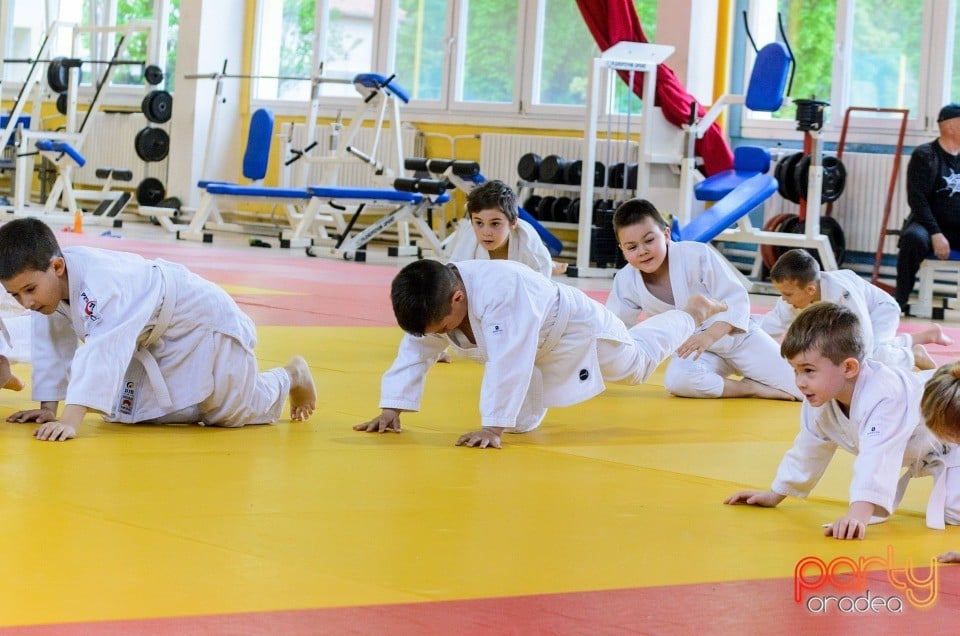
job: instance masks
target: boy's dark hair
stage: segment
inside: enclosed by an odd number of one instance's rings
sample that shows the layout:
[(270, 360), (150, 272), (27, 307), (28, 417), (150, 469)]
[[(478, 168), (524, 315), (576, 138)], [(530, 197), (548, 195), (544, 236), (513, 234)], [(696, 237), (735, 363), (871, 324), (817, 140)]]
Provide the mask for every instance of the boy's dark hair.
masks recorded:
[(800, 354), (816, 349), (822, 355), (838, 366), (847, 358), (854, 358), (861, 362), (864, 356), (864, 348), (861, 325), (855, 313), (845, 307), (829, 302), (815, 302), (801, 312), (787, 330), (781, 345), (781, 356), (789, 360)]
[(452, 295), (462, 284), (458, 275), (452, 268), (433, 260), (418, 260), (404, 267), (393, 280), (391, 287), (391, 299), (395, 316), (400, 327), (409, 334), (422, 337), (428, 327), (439, 322), (450, 313), (452, 305)]
[(34, 218), (23, 218), (10, 221), (0, 226), (0, 280), (8, 280), (26, 271), (46, 271), (54, 257), (63, 256), (52, 229), (43, 222)]
[(507, 218), (512, 225), (518, 218), (518, 204), (516, 195), (507, 184), (499, 180), (490, 180), (476, 187), (467, 194), (467, 210), (469, 215), (489, 209), (499, 209)]
[(927, 426), (936, 436), (945, 441), (957, 441), (960, 436), (960, 362), (952, 362), (944, 365), (937, 369), (925, 385), (921, 400), (921, 412)]
[(793, 281), (802, 287), (820, 280), (820, 266), (814, 257), (807, 251), (803, 249), (792, 249), (780, 256), (770, 271), (770, 278), (774, 283)]
[(613, 220), (613, 226), (615, 234), (619, 235), (619, 232), (622, 228), (642, 222), (646, 218), (651, 218), (662, 229), (667, 229), (668, 225), (663, 217), (654, 205), (650, 202), (644, 199), (635, 198), (624, 202), (618, 207), (614, 213)]

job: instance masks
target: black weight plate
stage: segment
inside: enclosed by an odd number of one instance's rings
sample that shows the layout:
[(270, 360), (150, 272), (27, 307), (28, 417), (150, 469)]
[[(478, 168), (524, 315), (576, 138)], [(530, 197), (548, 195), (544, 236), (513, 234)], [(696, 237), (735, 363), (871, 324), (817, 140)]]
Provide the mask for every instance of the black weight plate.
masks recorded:
[(136, 196), (138, 204), (146, 206), (154, 206), (165, 199), (165, 188), (163, 184), (159, 179), (149, 177), (142, 180), (138, 186), (136, 192)]
[(141, 110), (149, 122), (156, 123), (165, 123), (172, 117), (172, 96), (169, 92), (160, 90), (153, 90), (146, 94), (141, 103)]
[(805, 155), (802, 153), (796, 153), (789, 156), (783, 167), (782, 175), (783, 179), (781, 183), (783, 187), (783, 191), (782, 196), (787, 200), (796, 203), (800, 203), (800, 192), (797, 187), (794, 177), (795, 167), (802, 160)]
[(56, 101), (56, 108), (59, 113), (63, 115), (66, 115), (68, 107), (67, 93), (60, 93)]
[(541, 161), (539, 170), (540, 174), (539, 181), (546, 183), (562, 183), (564, 179), (564, 170), (567, 163), (562, 156), (554, 155), (549, 155)]
[(135, 137), (135, 149), (137, 154), (143, 161), (148, 162), (160, 161), (167, 157), (169, 150), (169, 136), (164, 129), (158, 128), (147, 127), (140, 130)]
[(158, 85), (163, 81), (164, 75), (163, 68), (152, 64), (145, 67), (143, 73), (144, 80), (151, 85)]
[(48, 63), (47, 72), (47, 81), (50, 89), (57, 93), (63, 93), (67, 91), (69, 85), (68, 76), (69, 69), (65, 64), (66, 57), (59, 56), (54, 58)]

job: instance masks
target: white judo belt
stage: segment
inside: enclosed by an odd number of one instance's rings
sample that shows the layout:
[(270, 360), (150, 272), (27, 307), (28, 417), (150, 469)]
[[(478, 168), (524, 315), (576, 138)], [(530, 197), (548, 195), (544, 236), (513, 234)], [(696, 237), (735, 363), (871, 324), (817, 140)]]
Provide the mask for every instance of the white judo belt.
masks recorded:
[(943, 452), (930, 454), (923, 458), (923, 464), (918, 467), (911, 467), (899, 480), (895, 501), (895, 509), (899, 504), (911, 478), (926, 475), (934, 475), (934, 485), (926, 508), (926, 526), (932, 529), (944, 530), (948, 481), (947, 477), (949, 472), (960, 467), (960, 446), (951, 444), (943, 446)]
[(159, 405), (165, 409), (171, 409), (173, 405), (169, 390), (154, 356), (150, 353), (149, 348), (158, 341), (168, 327), (174, 312), (178, 294), (176, 276), (166, 275), (162, 267), (158, 267), (164, 282), (164, 293), (156, 322), (145, 339), (139, 345), (135, 352), (133, 357), (140, 362), (146, 373), (156, 396)]

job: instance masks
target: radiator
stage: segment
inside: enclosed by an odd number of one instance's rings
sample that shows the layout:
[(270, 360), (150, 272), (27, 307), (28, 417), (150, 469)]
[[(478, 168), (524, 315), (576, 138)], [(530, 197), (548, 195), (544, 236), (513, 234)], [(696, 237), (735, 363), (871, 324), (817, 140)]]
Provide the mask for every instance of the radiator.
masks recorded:
[[(845, 190), (833, 206), (832, 213), (843, 229), (848, 251), (875, 253), (878, 241), (893, 160), (893, 154), (845, 153), (842, 160), (848, 172)], [(568, 160), (581, 158), (583, 139), (575, 137), (497, 134), (482, 134), (481, 139), (481, 168), (487, 178), (497, 178), (513, 184), (517, 182), (517, 165), (520, 157), (529, 152), (534, 152), (542, 157), (551, 154), (561, 155)], [(905, 193), (906, 166), (910, 156), (902, 158), (887, 228), (899, 228), (908, 212)], [(653, 164), (651, 174), (651, 187), (661, 189), (678, 187), (677, 170), (673, 167)], [(597, 140), (597, 160), (606, 163), (623, 162), (623, 141), (610, 142), (609, 161), (606, 140)], [(775, 194), (765, 205), (765, 219), (783, 213), (798, 214), (799, 207)], [(896, 254), (896, 236), (886, 239), (885, 253)], [(628, 161), (637, 161), (637, 144), (631, 143)], [(654, 200), (666, 212), (671, 212), (671, 205)], [(538, 188), (536, 193), (559, 195), (546, 188)], [(670, 194), (674, 206), (678, 194)], [(599, 198), (604, 195), (599, 190), (595, 196)], [(607, 198), (621, 198), (616, 194)]]
[[(324, 173), (331, 168), (330, 164), (307, 163), (305, 182), (301, 185), (334, 185), (366, 187), (372, 186), (371, 179), (373, 167), (358, 160), (340, 165), (336, 183), (332, 183)], [(384, 127), (380, 136), (379, 147), (373, 158), (392, 170), (397, 177), (404, 176), (403, 165), (396, 166), (396, 151), (395, 136), (392, 130)], [(285, 143), (292, 149), (302, 149), (308, 145), (306, 124), (299, 123), (291, 124), (287, 123), (282, 125), (280, 133), (284, 143), (279, 144), (281, 154)], [(402, 157), (424, 157), (424, 145), (423, 136), (413, 127), (403, 126), (401, 130)], [(316, 127), (314, 138), (317, 144), (311, 154), (330, 155), (332, 127), (328, 125)], [(374, 143), (375, 131), (372, 127), (365, 127), (358, 130), (351, 144), (369, 155)], [(291, 164), (291, 185), (296, 186), (298, 164)], [(340, 131), (340, 140), (346, 142), (346, 129)]]
[[(86, 160), (85, 166), (74, 172), (74, 182), (89, 187), (102, 185), (103, 180), (97, 178), (94, 171), (99, 168), (129, 169), (133, 174), (132, 182), (113, 182), (116, 188), (135, 188), (144, 178), (153, 177), (166, 184), (169, 156), (160, 162), (144, 162), (137, 154), (135, 148), (135, 138), (138, 132), (149, 124), (140, 112), (123, 113), (101, 113), (89, 124), (91, 128), (87, 134), (83, 147), (80, 151)], [(151, 124), (151, 126), (163, 128), (169, 133), (169, 123), (161, 125)]]

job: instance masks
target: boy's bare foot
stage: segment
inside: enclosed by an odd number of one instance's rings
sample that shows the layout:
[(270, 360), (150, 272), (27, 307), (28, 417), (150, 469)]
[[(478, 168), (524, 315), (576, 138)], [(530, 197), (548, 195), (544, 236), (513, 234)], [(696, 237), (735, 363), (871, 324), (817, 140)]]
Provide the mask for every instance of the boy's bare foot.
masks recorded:
[(284, 368), (291, 378), (290, 399), (290, 417), (292, 421), (302, 421), (308, 419), (316, 409), (317, 391), (311, 374), (305, 359), (300, 356), (293, 356)]
[(790, 401), (798, 401), (797, 397), (787, 392), (749, 378), (744, 378), (737, 380), (726, 378), (724, 381), (724, 386), (722, 397), (754, 397), (764, 399), (770, 399)]
[(915, 362), (914, 363), (919, 370), (924, 370), (935, 369), (937, 365), (922, 345), (917, 344), (912, 347), (912, 351), (914, 355)]
[(16, 376), (12, 372), (9, 360), (6, 356), (0, 356), (0, 381), (2, 388), (17, 391), (24, 389), (24, 383)]
[(728, 306), (725, 302), (704, 296), (700, 294), (691, 295), (687, 304), (683, 311), (691, 315), (698, 326), (707, 319), (712, 316), (723, 311), (727, 310)]
[(445, 350), (440, 353), (437, 359), (437, 363), (452, 363), (452, 358), (449, 351)]
[(563, 262), (552, 261), (552, 276), (558, 276), (564, 274), (568, 268), (568, 264)]
[(948, 346), (953, 344), (953, 339), (949, 336), (945, 334), (940, 326), (935, 324), (931, 324), (926, 328), (918, 332), (911, 334), (912, 341), (915, 345), (930, 344), (935, 344), (943, 346)]

